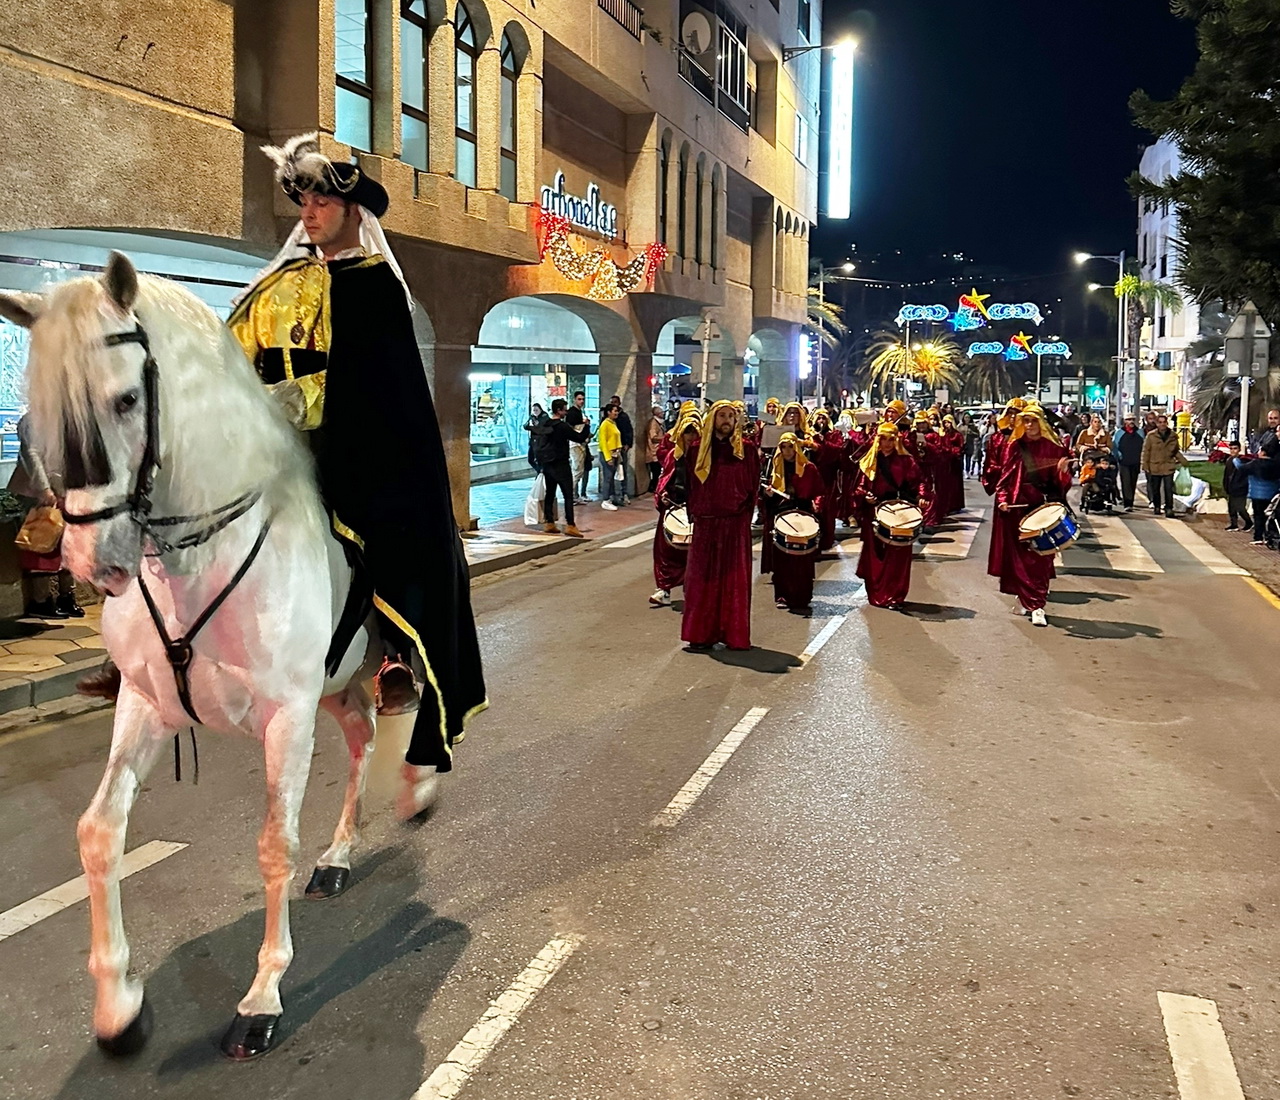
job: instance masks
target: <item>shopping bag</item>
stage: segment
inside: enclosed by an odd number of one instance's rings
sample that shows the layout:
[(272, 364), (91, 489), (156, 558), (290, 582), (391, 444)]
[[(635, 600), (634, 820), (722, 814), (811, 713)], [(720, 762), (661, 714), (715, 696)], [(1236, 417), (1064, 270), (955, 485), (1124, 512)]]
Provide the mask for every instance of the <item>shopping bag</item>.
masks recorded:
[(544, 475), (539, 474), (534, 480), (524, 508), (524, 522), (526, 526), (533, 527), (542, 525), (543, 504), (546, 488)]
[(1187, 466), (1179, 466), (1173, 476), (1173, 485), (1174, 491), (1178, 496), (1189, 497), (1192, 491), (1192, 476)]
[(29, 511), (14, 541), (20, 549), (39, 554), (51, 554), (58, 548), (66, 522), (56, 506), (36, 506)]

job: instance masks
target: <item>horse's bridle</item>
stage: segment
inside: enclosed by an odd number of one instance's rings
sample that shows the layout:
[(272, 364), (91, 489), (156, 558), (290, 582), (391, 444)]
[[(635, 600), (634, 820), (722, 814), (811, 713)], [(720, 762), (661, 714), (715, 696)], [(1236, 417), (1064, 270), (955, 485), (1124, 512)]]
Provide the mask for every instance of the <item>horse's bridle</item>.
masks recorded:
[[(158, 366), (145, 331), (139, 322), (132, 331), (106, 335), (104, 345), (109, 348), (135, 343), (144, 350), (143, 393), (146, 432), (143, 454), (131, 493), (123, 502), (88, 513), (62, 512), (66, 523), (76, 525), (96, 523), (127, 514), (156, 548), (151, 557), (197, 547), (250, 511), (262, 497), (261, 490), (251, 490), (227, 504), (203, 513), (152, 518), (152, 495), (156, 472), (160, 467)], [(179, 700), (192, 720), (199, 723), (190, 694), (189, 670), (194, 657), (192, 642), (245, 576), (261, 550), (272, 523), (268, 515), (247, 558), (227, 584), (184, 636), (172, 640), (140, 572), (137, 581), (173, 672)], [(159, 537), (155, 528), (197, 523), (210, 520), (204, 527), (171, 543)]]

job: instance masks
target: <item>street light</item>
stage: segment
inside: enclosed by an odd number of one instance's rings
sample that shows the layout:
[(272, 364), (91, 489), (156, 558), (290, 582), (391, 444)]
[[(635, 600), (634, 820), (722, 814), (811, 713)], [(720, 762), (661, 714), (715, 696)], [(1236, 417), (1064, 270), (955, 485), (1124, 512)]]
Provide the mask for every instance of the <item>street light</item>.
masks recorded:
[[(1125, 333), (1127, 317), (1128, 300), (1127, 295), (1122, 295), (1119, 301), (1117, 343), (1117, 393), (1116, 397), (1117, 423), (1122, 422), (1124, 411), (1123, 396), (1124, 378), (1127, 374), (1127, 360), (1125, 354)], [(1117, 255), (1093, 254), (1082, 252), (1075, 253), (1074, 258), (1077, 265), (1082, 265), (1092, 260), (1103, 260), (1116, 263), (1119, 269), (1117, 287), (1124, 278), (1127, 255), (1124, 250)], [(1102, 288), (1102, 284), (1091, 283), (1088, 288), (1092, 291)]]
[(842, 39), (841, 41), (828, 45), (813, 45), (798, 47), (782, 47), (782, 59), (785, 63), (798, 56), (815, 51), (847, 51), (851, 53), (857, 50), (858, 42), (854, 39)]

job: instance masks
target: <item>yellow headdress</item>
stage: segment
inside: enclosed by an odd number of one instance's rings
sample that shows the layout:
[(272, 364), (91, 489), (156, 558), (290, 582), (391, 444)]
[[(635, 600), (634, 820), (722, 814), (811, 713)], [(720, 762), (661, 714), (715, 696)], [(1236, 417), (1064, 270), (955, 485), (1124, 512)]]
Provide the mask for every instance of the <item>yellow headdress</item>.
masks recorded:
[(885, 407), (885, 420), (895, 424), (907, 414), (907, 407), (905, 403), (900, 400), (893, 400)]
[(954, 416), (948, 414), (942, 418), (943, 426), (948, 425), (954, 428), (957, 426), (957, 422)]
[(1015, 442), (1023, 438), (1025, 431), (1024, 417), (1033, 417), (1039, 421), (1043, 437), (1055, 442), (1059, 440), (1058, 432), (1050, 425), (1044, 410), (1038, 403), (1025, 403), (1023, 408), (1018, 412), (1016, 422), (1013, 426), (1011, 438)]
[(876, 475), (880, 440), (887, 437), (894, 438), (896, 453), (905, 455), (907, 452), (895, 423), (888, 421), (884, 421), (879, 424), (874, 438), (870, 447), (865, 455), (859, 460), (859, 467), (869, 480), (873, 481)]
[(766, 414), (770, 408), (777, 410), (781, 408), (781, 402), (776, 397), (771, 397), (766, 400), (764, 408), (765, 408)]
[(703, 422), (705, 426), (695, 468), (695, 475), (701, 483), (706, 481), (711, 471), (713, 448), (711, 444), (715, 436), (714, 428), (717, 411), (727, 409), (733, 412), (735, 416), (732, 443), (734, 456), (739, 459), (743, 458), (744, 452), (742, 432), (743, 428), (742, 419), (733, 401), (716, 401), (707, 412)]
[(794, 430), (803, 442), (808, 436), (808, 411), (804, 405), (798, 402), (790, 402), (780, 412), (777, 419), (777, 424), (782, 425), (788, 413), (793, 409), (799, 410), (800, 415), (799, 425)]
[(688, 407), (683, 407), (674, 426), (668, 434), (673, 443), (674, 453), (676, 460), (683, 458), (686, 448), (685, 433), (687, 429), (692, 428), (696, 431), (701, 432), (701, 419), (693, 403), (688, 403)]
[(998, 427), (1003, 430), (1012, 428), (1019, 412), (1029, 405), (1025, 398), (1015, 397), (1009, 401), (997, 422)]
[(787, 432), (780, 437), (779, 448), (774, 457), (772, 467), (771, 486), (778, 491), (785, 491), (785, 461), (781, 452), (781, 446), (789, 442), (795, 447), (795, 473), (798, 478), (809, 464), (798, 436), (793, 432)]

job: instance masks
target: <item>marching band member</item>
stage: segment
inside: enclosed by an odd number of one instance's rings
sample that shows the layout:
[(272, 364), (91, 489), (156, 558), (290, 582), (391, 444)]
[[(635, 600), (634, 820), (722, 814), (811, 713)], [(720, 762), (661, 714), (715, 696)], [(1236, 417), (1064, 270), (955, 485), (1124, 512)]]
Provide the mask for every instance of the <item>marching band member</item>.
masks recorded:
[(658, 517), (653, 547), (653, 568), (656, 588), (648, 600), (651, 606), (660, 607), (670, 605), (672, 589), (683, 585), (689, 553), (689, 549), (673, 547), (667, 540), (665, 529), (666, 514), (674, 505), (667, 492), (673, 474), (690, 446), (697, 441), (701, 423), (696, 407), (691, 404), (682, 409), (676, 424), (659, 445), (659, 457), (662, 469), (654, 496)]
[(923, 533), (930, 534), (944, 522), (946, 515), (939, 477), (944, 458), (940, 445), (940, 438), (934, 429), (933, 424), (926, 412), (919, 412), (915, 415), (913, 436), (914, 448), (910, 442), (906, 447), (916, 460), (920, 468), (921, 480), (920, 506), (924, 514)]
[(801, 402), (791, 402), (785, 406), (778, 420), (778, 424), (785, 427), (790, 431), (797, 435), (802, 447), (808, 448), (810, 444), (809, 417), (807, 408)]
[(1069, 451), (1059, 442), (1040, 405), (1030, 402), (1020, 412), (1005, 449), (995, 495), (997, 505), (996, 524), (1004, 526), (1000, 580), (1000, 592), (1018, 597), (1014, 612), (1023, 615), (1030, 614), (1033, 625), (1046, 626), (1045, 608), (1050, 582), (1055, 575), (1054, 558), (1035, 553), (1027, 540), (1021, 539), (1019, 524), (1029, 511), (1049, 502), (1066, 503), (1066, 493), (1072, 482)]
[(783, 511), (797, 510), (813, 516), (820, 511), (824, 486), (816, 464), (807, 458), (796, 434), (789, 432), (783, 435), (763, 489), (767, 519), (762, 544), (761, 575), (772, 573), (776, 607), (807, 613), (812, 601), (818, 548), (803, 555), (789, 554), (778, 550), (773, 541), (774, 522)]
[(965, 509), (964, 470), (964, 454), (965, 436), (959, 431), (954, 416), (947, 415), (942, 418), (942, 430), (939, 440), (940, 456), (938, 473), (939, 493), (942, 498), (942, 513), (948, 516)]
[(862, 549), (856, 573), (865, 581), (868, 599), (872, 606), (896, 610), (903, 610), (909, 589), (913, 549), (912, 545), (890, 546), (876, 537), (874, 531), (874, 513), (877, 506), (896, 498), (913, 504), (918, 500), (921, 478), (918, 464), (905, 448), (898, 429), (891, 420), (878, 425), (875, 445), (868, 450), (859, 463), (859, 474), (854, 490), (862, 526)]
[(829, 551), (836, 545), (835, 531), (845, 493), (842, 470), (848, 447), (845, 435), (831, 427), (830, 418), (824, 410), (818, 410), (812, 417), (810, 424), (814, 446), (810, 455), (822, 482), (821, 505), (818, 516), (821, 532), (819, 552)]
[[(1005, 451), (1018, 415), (1027, 404), (1024, 398), (1014, 398), (1007, 405), (997, 421), (997, 431), (991, 436), (986, 449), (980, 483), (989, 495), (994, 495), (1003, 467)], [(1001, 512), (997, 509), (993, 514), (993, 518), (988, 559), (988, 575), (999, 578), (1003, 575), (1009, 539), (1016, 540), (1019, 533), (1013, 516)]]

